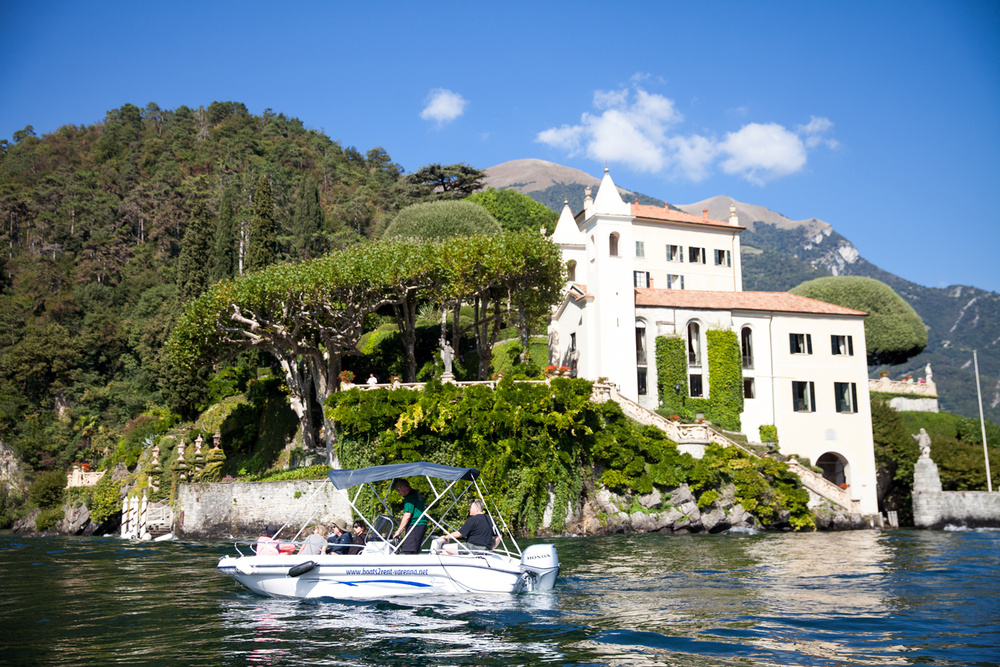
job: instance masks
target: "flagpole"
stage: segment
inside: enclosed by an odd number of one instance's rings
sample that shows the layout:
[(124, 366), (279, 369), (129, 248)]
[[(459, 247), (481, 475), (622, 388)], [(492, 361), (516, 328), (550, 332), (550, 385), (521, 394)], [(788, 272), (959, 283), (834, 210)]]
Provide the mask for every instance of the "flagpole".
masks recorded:
[(980, 419), (982, 432), (984, 455), (985, 461), (988, 492), (992, 492), (992, 484), (990, 468), (990, 464), (988, 456), (985, 423), (984, 419), (980, 383), (977, 354), (976, 350), (974, 350), (974, 363), (979, 407)]

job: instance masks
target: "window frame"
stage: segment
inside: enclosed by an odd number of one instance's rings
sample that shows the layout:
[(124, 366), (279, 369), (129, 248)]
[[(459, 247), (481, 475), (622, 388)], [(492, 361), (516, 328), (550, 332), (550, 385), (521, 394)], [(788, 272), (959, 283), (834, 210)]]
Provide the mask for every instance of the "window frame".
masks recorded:
[[(667, 274), (667, 289), (675, 289), (684, 290), (684, 276), (681, 274)], [(679, 287), (673, 286), (677, 283), (679, 283)]]
[[(800, 381), (792, 380), (793, 411), (799, 413), (816, 413), (815, 384), (813, 381)], [(804, 398), (805, 404), (800, 408), (800, 398)]]
[(731, 267), (731, 250), (714, 249), (714, 260), (715, 266)]
[[(684, 263), (684, 245), (666, 244), (666, 260), (669, 262), (680, 263)], [(675, 251), (674, 252), (672, 257), (671, 250)]]
[[(633, 271), (633, 286), (636, 288), (646, 288), (650, 287), (650, 273), (647, 271)], [(643, 281), (646, 284), (638, 284)]]
[[(854, 356), (853, 337), (852, 335), (839, 335), (833, 334), (831, 337), (831, 352), (833, 356)], [(843, 346), (838, 345), (838, 339), (843, 340)], [(842, 349), (846, 351), (843, 352), (839, 351)]]
[[(834, 391), (835, 411), (840, 414), (857, 414), (858, 410), (857, 395), (857, 387), (855, 382), (834, 382)], [(846, 399), (846, 402), (841, 399)]]
[(688, 252), (689, 256), (688, 258), (690, 263), (695, 263), (706, 264), (706, 251), (704, 247), (688, 246)]
[(813, 350), (811, 338), (811, 334), (807, 333), (789, 333), (790, 349), (790, 355), (813, 355)]

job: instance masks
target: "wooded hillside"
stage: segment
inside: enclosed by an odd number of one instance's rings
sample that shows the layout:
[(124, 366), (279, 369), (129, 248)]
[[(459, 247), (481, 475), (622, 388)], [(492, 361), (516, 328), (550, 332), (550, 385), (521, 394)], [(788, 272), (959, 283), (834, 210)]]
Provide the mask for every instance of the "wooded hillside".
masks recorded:
[(269, 241), (274, 261), (305, 259), (364, 240), (401, 207), (425, 197), (431, 189), (409, 180), (381, 147), (360, 153), (280, 113), (250, 114), (241, 102), (214, 102), (206, 108), (165, 110), (152, 103), (141, 109), (130, 104), (109, 111), (103, 122), (88, 126), (67, 126), (38, 138), (30, 126), (0, 144), (0, 236), (4, 249), (0, 264), (0, 439), (35, 469), (59, 469), (94, 452), (112, 449), (128, 423), (150, 406), (181, 402), (184, 397), (172, 396), (159, 353), (184, 300), (215, 280), (240, 274), (251, 263), (252, 236), (269, 189), (274, 240)]

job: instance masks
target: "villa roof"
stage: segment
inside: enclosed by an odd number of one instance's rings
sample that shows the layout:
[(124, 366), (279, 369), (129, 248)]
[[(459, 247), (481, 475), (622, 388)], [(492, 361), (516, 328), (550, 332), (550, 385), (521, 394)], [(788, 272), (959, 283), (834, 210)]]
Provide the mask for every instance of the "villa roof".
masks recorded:
[(641, 306), (716, 310), (743, 310), (853, 316), (866, 316), (865, 312), (844, 307), (784, 292), (767, 292), (745, 291), (738, 292), (660, 289), (656, 288), (635, 288), (635, 306)]
[(662, 207), (631, 203), (631, 214), (637, 218), (654, 220), (706, 225), (724, 227), (731, 229), (743, 230), (745, 227), (730, 224), (726, 222), (712, 219), (708, 217), (706, 208), (702, 216), (698, 216), (670, 209), (666, 204)]

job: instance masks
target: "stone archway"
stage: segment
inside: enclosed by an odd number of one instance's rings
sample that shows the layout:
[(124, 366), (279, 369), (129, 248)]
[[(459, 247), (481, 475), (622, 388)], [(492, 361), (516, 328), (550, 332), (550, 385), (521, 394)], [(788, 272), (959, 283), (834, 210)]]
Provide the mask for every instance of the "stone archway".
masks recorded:
[(848, 476), (848, 465), (846, 459), (840, 455), (832, 452), (827, 452), (820, 456), (815, 464), (823, 470), (823, 477), (829, 481), (839, 486), (842, 486), (849, 483)]

